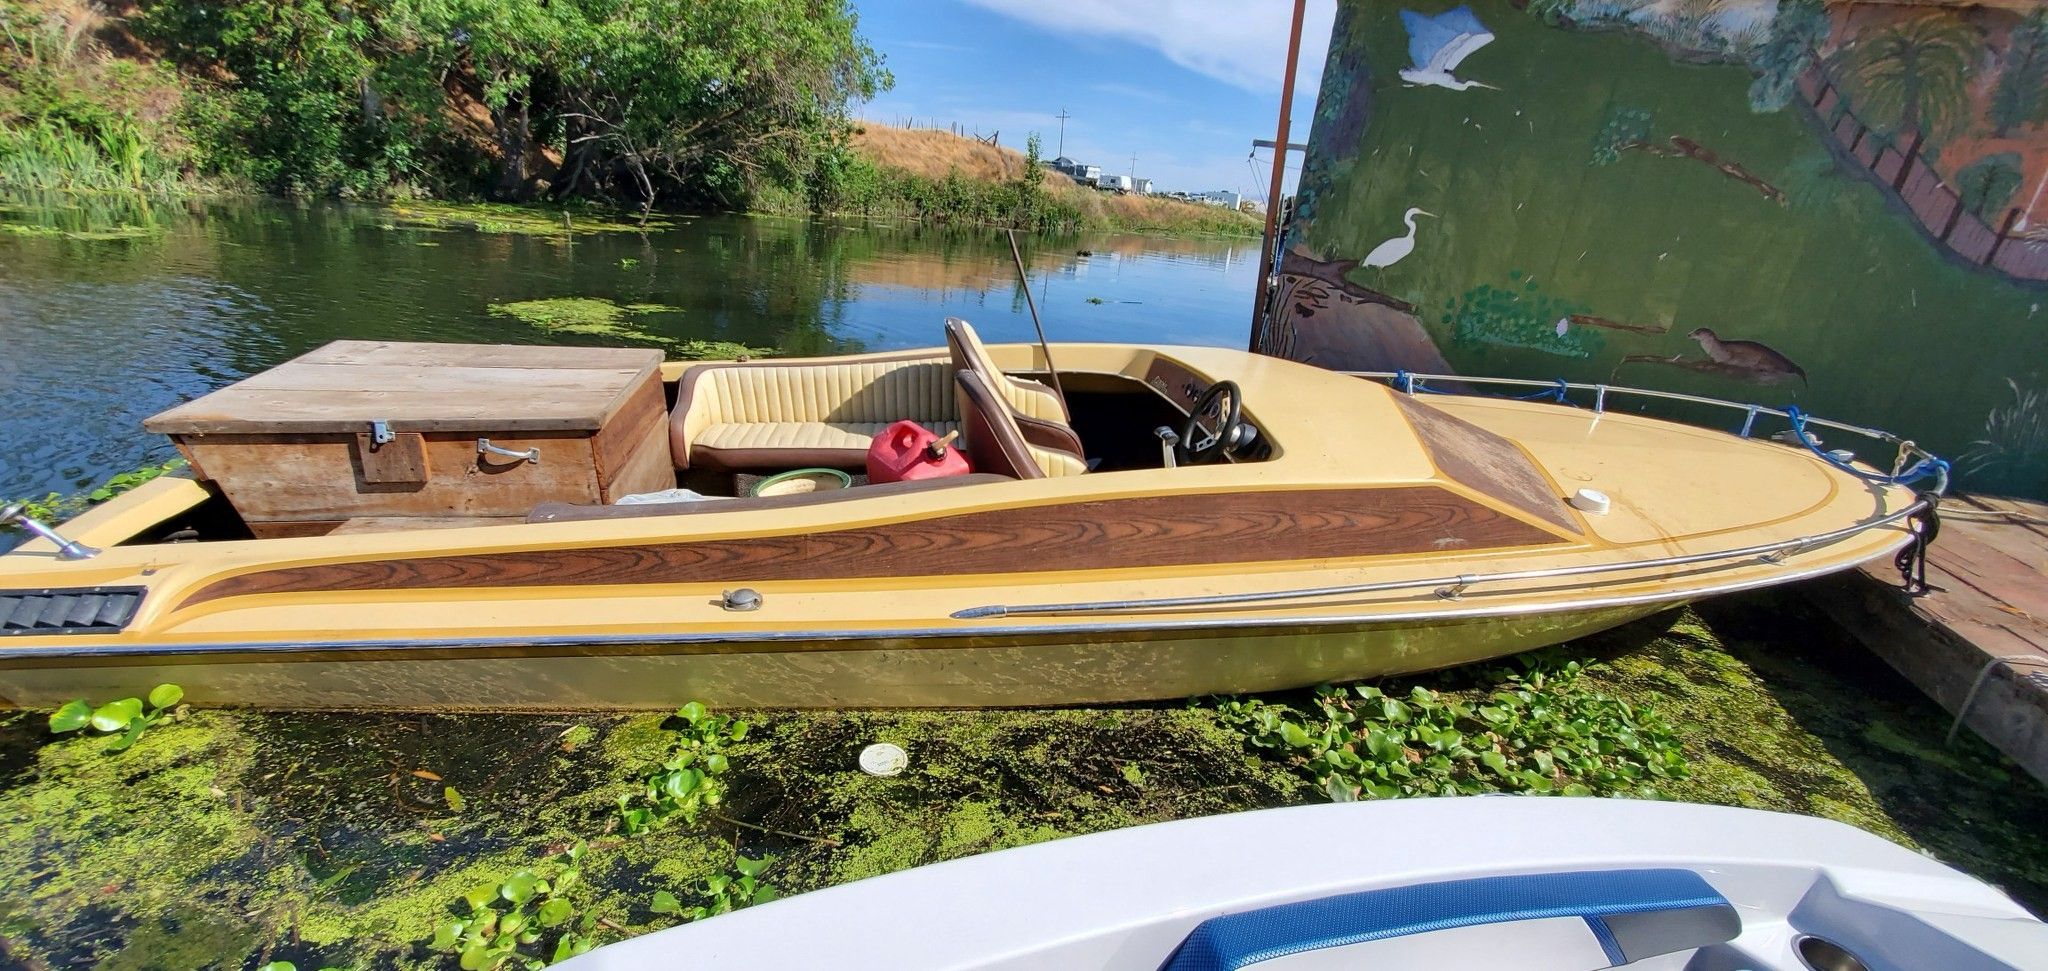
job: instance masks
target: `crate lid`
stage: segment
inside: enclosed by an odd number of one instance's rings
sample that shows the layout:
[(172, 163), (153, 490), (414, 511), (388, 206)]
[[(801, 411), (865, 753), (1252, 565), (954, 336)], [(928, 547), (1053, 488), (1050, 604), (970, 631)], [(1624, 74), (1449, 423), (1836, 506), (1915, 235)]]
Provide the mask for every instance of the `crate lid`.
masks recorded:
[(654, 349), (338, 341), (145, 420), (147, 431), (172, 435), (363, 432), (372, 421), (385, 421), (392, 432), (596, 431), (614, 414), (647, 376), (659, 369), (663, 354)]

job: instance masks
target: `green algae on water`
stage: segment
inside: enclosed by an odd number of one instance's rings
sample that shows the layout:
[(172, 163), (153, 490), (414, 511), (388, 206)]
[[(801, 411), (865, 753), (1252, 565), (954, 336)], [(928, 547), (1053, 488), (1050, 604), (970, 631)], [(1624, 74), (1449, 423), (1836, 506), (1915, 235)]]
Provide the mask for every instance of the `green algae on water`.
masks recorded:
[(608, 210), (585, 208), (570, 208), (492, 203), (466, 203), (435, 201), (413, 201), (393, 204), (389, 207), (396, 225), (411, 229), (456, 229), (496, 235), (516, 235), (560, 239), (583, 234), (630, 232), (639, 233), (665, 227), (669, 222), (659, 217), (643, 219)]
[(609, 337), (655, 344), (663, 348), (672, 360), (739, 360), (770, 355), (774, 351), (733, 342), (673, 338), (648, 331), (631, 322), (633, 318), (659, 314), (680, 314), (681, 308), (651, 303), (618, 304), (603, 298), (563, 297), (490, 304), (488, 310), (493, 315), (513, 318), (549, 332)]
[(52, 226), (5, 222), (0, 222), (0, 234), (32, 238), (59, 238), (82, 241), (115, 241), (153, 238), (162, 235), (164, 231), (161, 227), (126, 225), (102, 229), (84, 230), (68, 230)]
[[(1087, 832), (1327, 799), (1292, 766), (1260, 752), (1209, 703), (1026, 711), (738, 712), (756, 728), (729, 748), (728, 799), (689, 823), (629, 838), (616, 830), (617, 805), (676, 745), (675, 720), (661, 714), (449, 715), (203, 711), (147, 733), (131, 751), (108, 756), (92, 739), (50, 738), (36, 715), (0, 723), (0, 932), (10, 956), (52, 967), (246, 967), (283, 959), (304, 967), (440, 969), (448, 959), (424, 946), (437, 925), (462, 912), (462, 894), (556, 859), (581, 840), (590, 846), (575, 904), (605, 941), (667, 927), (677, 918), (651, 909), (657, 890), (686, 898), (703, 878), (729, 870), (736, 855), (777, 858), (763, 879), (792, 894), (939, 861)], [(1974, 738), (1943, 746), (1947, 717), (1893, 673), (1788, 598), (1746, 597), (1675, 613), (1571, 645), (1599, 690), (1659, 715), (1677, 731), (1689, 771), (1661, 786), (1673, 798), (1814, 814), (1851, 822), (1988, 879), (2037, 909), (2048, 903), (2048, 856), (2028, 824), (2048, 815), (2048, 793)], [(1479, 668), (1382, 681), (1384, 690), (1488, 691)], [(871, 778), (856, 767), (861, 748), (885, 740), (905, 747), (911, 767), (896, 778)], [(463, 793), (464, 811), (449, 808), (444, 788)]]

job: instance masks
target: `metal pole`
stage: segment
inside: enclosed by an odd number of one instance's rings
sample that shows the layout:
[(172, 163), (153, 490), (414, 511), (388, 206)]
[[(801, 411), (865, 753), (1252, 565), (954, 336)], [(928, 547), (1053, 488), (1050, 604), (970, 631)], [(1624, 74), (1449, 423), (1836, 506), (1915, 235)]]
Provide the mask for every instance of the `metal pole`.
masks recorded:
[(1053, 362), (1049, 346), (1035, 304), (1026, 269), (1019, 250), (1014, 229), (1008, 229), (1006, 233), (1019, 277), (1038, 339), (1041, 352), (1045, 358), (1047, 371), (1054, 391), (1064, 409), (1071, 414), (1057, 370)]
[[(1250, 337), (1250, 350), (1257, 352), (1263, 342), (1270, 281), (1273, 271), (1273, 252), (1277, 241), (1278, 221), (1287, 152), (1283, 149), (1275, 149), (1269, 186), (1268, 201)], [(1295, 0), (1291, 26), (1275, 143), (1282, 146), (1288, 145), (1291, 109), (1306, 0)]]

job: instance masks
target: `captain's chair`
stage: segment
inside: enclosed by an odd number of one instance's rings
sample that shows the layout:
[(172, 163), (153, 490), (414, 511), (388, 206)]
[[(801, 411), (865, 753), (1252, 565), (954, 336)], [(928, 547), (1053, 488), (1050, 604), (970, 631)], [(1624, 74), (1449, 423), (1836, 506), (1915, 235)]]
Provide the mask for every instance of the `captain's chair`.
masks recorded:
[(976, 470), (1023, 479), (1078, 475), (1087, 471), (1086, 459), (1077, 453), (1035, 445), (1028, 439), (1021, 419), (1007, 401), (993, 389), (982, 371), (969, 369), (957, 372), (955, 380), (965, 446)]
[(971, 326), (960, 318), (948, 318), (945, 322), (946, 337), (956, 375), (956, 389), (966, 446), (978, 468), (1024, 478), (1051, 477), (1082, 474), (1087, 470), (1084, 446), (1068, 422), (1069, 415), (1058, 394), (1040, 383), (1008, 376), (997, 366)]

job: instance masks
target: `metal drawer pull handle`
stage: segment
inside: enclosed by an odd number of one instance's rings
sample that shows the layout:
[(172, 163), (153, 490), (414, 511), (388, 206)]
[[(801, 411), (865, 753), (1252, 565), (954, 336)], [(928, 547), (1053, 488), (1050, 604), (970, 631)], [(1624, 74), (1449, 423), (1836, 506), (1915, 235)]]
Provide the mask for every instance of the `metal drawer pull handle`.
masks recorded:
[(516, 451), (493, 445), (488, 438), (480, 438), (476, 441), (478, 455), (492, 455), (506, 458), (523, 460), (530, 463), (538, 464), (540, 460), (539, 448), (535, 447), (524, 451)]

